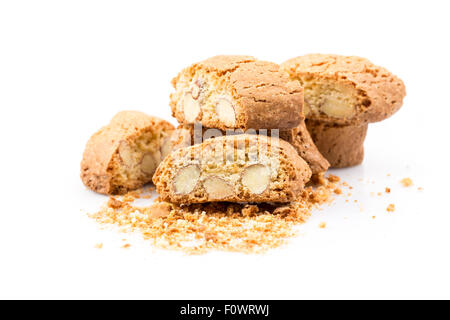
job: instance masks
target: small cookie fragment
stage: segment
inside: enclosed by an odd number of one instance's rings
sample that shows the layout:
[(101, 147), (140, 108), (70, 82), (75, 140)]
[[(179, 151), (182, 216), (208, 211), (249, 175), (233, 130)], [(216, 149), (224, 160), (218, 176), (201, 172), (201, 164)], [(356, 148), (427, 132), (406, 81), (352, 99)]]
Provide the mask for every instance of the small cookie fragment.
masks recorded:
[(131, 190), (137, 189), (150, 182), (157, 167), (168, 152), (171, 132), (175, 129), (171, 124), (164, 120), (135, 111), (124, 111), (118, 113), (107, 126), (102, 128), (90, 138), (86, 146), (81, 164), (81, 178), (84, 184), (94, 191), (104, 194), (123, 194)]
[(388, 212), (394, 212), (395, 210), (395, 204), (389, 204), (386, 210)]
[(405, 178), (400, 181), (403, 186), (406, 187), (411, 187), (413, 184), (412, 179), (408, 178)]
[(298, 81), (292, 81), (286, 73), (280, 71), (279, 65), (269, 62), (261, 61), (249, 56), (239, 56), (224, 55), (213, 57), (194, 64), (180, 72), (172, 81), (175, 91), (171, 96), (172, 115), (182, 124), (186, 125), (198, 122), (207, 127), (225, 130), (230, 128), (249, 129), (269, 129), (273, 128), (286, 129), (295, 128), (301, 121), (303, 102), (303, 90)]
[(311, 171), (305, 161), (301, 158), (290, 144), (280, 139), (256, 135), (243, 134), (209, 139), (200, 144), (175, 150), (161, 163), (156, 172), (153, 181), (162, 199), (173, 203), (185, 204), (224, 201), (235, 202), (287, 202), (295, 200), (300, 194), (306, 182), (310, 179)]

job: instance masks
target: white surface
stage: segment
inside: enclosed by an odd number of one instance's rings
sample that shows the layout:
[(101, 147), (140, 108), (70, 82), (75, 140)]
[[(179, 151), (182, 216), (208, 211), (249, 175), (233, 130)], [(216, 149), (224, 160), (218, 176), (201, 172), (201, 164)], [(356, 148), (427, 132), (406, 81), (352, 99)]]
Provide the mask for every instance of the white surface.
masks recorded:
[[(375, 2), (319, 1), (254, 1), (182, 1), (176, 3), (145, 1), (2, 1), (0, 5), (0, 94), (2, 157), (0, 228), (0, 298), (418, 298), (450, 298), (450, 281), (448, 183), (448, 122), (450, 108), (448, 96), (448, 32), (450, 28), (447, 1), (379, 1)], [(389, 120), (370, 126), (366, 146), (366, 160), (362, 166), (335, 172), (354, 187), (350, 204), (342, 196), (331, 206), (315, 213), (288, 246), (265, 255), (214, 253), (198, 256), (155, 250), (138, 238), (99, 229), (84, 213), (96, 210), (107, 198), (85, 190), (79, 179), (79, 164), (84, 145), (90, 135), (121, 109), (138, 109), (170, 120), (168, 101), (171, 79), (184, 66), (216, 54), (249, 54), (277, 62), (311, 52), (338, 53), (364, 56), (396, 73), (405, 81), (408, 93), (403, 109)], [(398, 182), (403, 177), (412, 177), (415, 186), (406, 190)], [(371, 192), (383, 191), (386, 186), (393, 188), (391, 195), (371, 196)], [(125, 236), (133, 245), (129, 250), (119, 249)], [(391, 214), (384, 209), (393, 202), (397, 209)], [(102, 251), (93, 247), (99, 242), (105, 243)], [(327, 222), (327, 228), (319, 229), (318, 223)]]

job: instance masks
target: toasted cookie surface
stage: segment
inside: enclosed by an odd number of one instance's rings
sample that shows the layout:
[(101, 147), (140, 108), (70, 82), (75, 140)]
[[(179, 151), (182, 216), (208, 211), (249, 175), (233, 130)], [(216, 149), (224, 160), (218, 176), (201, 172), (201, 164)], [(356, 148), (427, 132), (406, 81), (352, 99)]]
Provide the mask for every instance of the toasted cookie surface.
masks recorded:
[(238, 135), (209, 139), (200, 144), (175, 150), (159, 166), (153, 178), (154, 183), (161, 198), (167, 201), (180, 204), (185, 204), (224, 201), (233, 202), (287, 202), (295, 200), (300, 194), (305, 184), (311, 176), (311, 172), (307, 164), (290, 144), (280, 139), (257, 135), (242, 134)]
[(173, 115), (182, 124), (192, 124), (198, 122), (205, 127), (223, 129), (270, 129), (274, 128), (283, 129), (295, 128), (301, 122), (303, 103), (303, 90), (298, 81), (289, 79), (289, 77), (285, 72), (281, 72), (278, 64), (258, 60), (249, 56), (216, 56), (194, 64), (180, 72), (172, 81), (175, 91), (171, 96), (171, 106)]
[(149, 116), (141, 112), (133, 111), (124, 111), (117, 114), (108, 125), (103, 127), (88, 140), (81, 164), (81, 179), (86, 186), (97, 192), (105, 194), (121, 194), (140, 187), (150, 181), (159, 163), (169, 152), (169, 139), (174, 127), (168, 122), (158, 118)]

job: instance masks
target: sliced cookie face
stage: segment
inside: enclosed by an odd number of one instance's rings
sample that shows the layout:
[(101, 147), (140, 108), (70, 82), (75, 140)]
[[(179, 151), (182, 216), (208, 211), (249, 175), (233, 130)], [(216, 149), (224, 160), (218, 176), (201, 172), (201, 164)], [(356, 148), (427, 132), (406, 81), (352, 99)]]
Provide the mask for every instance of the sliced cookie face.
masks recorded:
[(341, 126), (313, 120), (306, 120), (306, 125), (317, 147), (321, 153), (329, 162), (331, 167), (340, 168), (354, 166), (362, 163), (364, 156), (364, 142), (369, 125), (365, 124), (358, 126)]
[(86, 146), (81, 165), (81, 178), (85, 185), (94, 191), (105, 194), (122, 194), (140, 187), (150, 182), (157, 167), (170, 151), (170, 137), (174, 127), (169, 123), (161, 119), (149, 116), (143, 113), (135, 111), (124, 111), (117, 114), (108, 125), (101, 129), (91, 137)]
[(287, 202), (295, 200), (300, 194), (306, 182), (310, 180), (311, 172), (308, 165), (297, 153), (291, 145), (280, 139), (256, 135), (243, 134), (232, 136), (228, 136), (207, 140), (200, 144), (175, 150), (159, 166), (153, 178), (158, 192), (163, 200), (179, 204), (184, 204), (225, 201), (234, 202)]
[(313, 174), (324, 172), (329, 168), (329, 162), (322, 156), (312, 140), (303, 120), (302, 120), (300, 125), (294, 129), (284, 130), (250, 130), (246, 132), (241, 130), (231, 131), (232, 130), (224, 131), (214, 129), (210, 129), (202, 127), (198, 130), (194, 125), (180, 126), (174, 131), (172, 138), (173, 142), (172, 144), (174, 150), (200, 143), (206, 139), (219, 137), (229, 135), (234, 135), (246, 133), (253, 134), (266, 135), (270, 137), (278, 137), (290, 143), (301, 157), (307, 162)]
[(185, 125), (199, 123), (206, 127), (222, 129), (269, 129), (273, 128), (284, 129), (295, 128), (301, 121), (303, 102), (303, 90), (297, 81), (290, 80), (288, 75), (280, 70), (278, 65), (270, 62), (260, 61), (248, 56), (217, 56), (195, 64), (180, 72), (172, 81), (175, 91), (171, 96), (171, 106), (173, 115), (180, 123)]
[(281, 68), (288, 73), (293, 80), (299, 80), (304, 89), (305, 101), (304, 113), (306, 118), (344, 125), (357, 125), (365, 123), (380, 121), (389, 117), (401, 107), (406, 94), (404, 82), (384, 68), (374, 65), (368, 60), (361, 57), (318, 54), (310, 54), (289, 60), (282, 64)]

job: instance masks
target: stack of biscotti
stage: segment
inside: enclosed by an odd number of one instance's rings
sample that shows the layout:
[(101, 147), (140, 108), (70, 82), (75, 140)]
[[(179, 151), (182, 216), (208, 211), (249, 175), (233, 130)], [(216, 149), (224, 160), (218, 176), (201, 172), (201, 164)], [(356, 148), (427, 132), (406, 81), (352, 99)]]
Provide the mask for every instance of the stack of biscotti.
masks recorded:
[(172, 81), (175, 91), (171, 96), (171, 106), (173, 115), (181, 125), (172, 136), (173, 151), (159, 166), (153, 179), (161, 198), (169, 202), (187, 204), (219, 201), (238, 202), (290, 202), (298, 198), (304, 186), (309, 180), (312, 173), (320, 173), (326, 171), (329, 165), (317, 150), (304, 124), (303, 107), (303, 90), (298, 81), (289, 79), (288, 75), (275, 63), (260, 61), (248, 56), (216, 56), (190, 66), (181, 71)]
[(290, 80), (287, 74), (281, 71), (279, 65), (271, 62), (261, 61), (249, 56), (216, 56), (190, 66), (179, 73), (172, 81), (175, 91), (171, 96), (171, 102), (172, 114), (180, 124), (173, 136), (174, 148), (195, 144), (209, 138), (224, 135), (244, 133), (258, 134), (272, 136), (277, 136), (293, 145), (299, 154), (308, 164), (314, 174), (324, 172), (328, 169), (329, 165), (327, 161), (318, 151), (306, 129), (303, 112), (303, 89), (297, 80)]
[(364, 160), (364, 150), (363, 146), (369, 123), (381, 121), (391, 116), (401, 107), (406, 94), (404, 82), (384, 68), (374, 65), (368, 59), (352, 56), (346, 56), (323, 54), (310, 54), (288, 60), (281, 65), (282, 69), (289, 73), (291, 79), (299, 81), (304, 88), (306, 125), (317, 147), (333, 167), (347, 167), (359, 164)]

